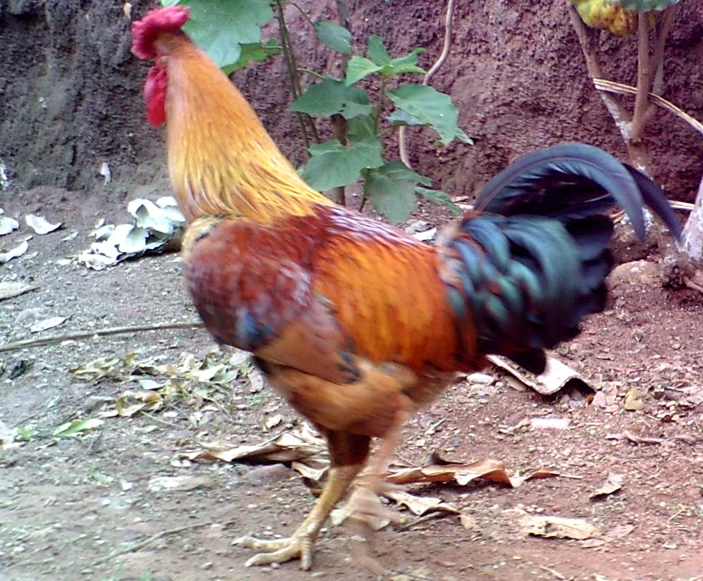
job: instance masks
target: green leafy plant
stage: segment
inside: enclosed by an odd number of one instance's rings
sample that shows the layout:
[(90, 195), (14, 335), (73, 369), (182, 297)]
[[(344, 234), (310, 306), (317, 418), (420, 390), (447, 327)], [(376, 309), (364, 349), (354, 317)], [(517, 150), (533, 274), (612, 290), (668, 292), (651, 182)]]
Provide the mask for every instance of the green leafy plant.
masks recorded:
[[(421, 83), (405, 82), (407, 75), (421, 75), (426, 73), (418, 64), (418, 55), (424, 50), (419, 47), (400, 57), (391, 57), (381, 37), (369, 36), (366, 55), (353, 54), (351, 33), (348, 29), (330, 20), (313, 22), (305, 15), (322, 44), (339, 54), (344, 68), (344, 78), (340, 79), (297, 69), (283, 15), (281, 0), (276, 0), (281, 38), (278, 46), (275, 41), (262, 42), (260, 27), (273, 17), (274, 10), (268, 0), (224, 0), (214, 3), (207, 0), (162, 0), (163, 5), (186, 4), (191, 7), (191, 18), (185, 27), (186, 32), (228, 73), (283, 49), (291, 78), (294, 100), (290, 108), (298, 115), (310, 158), (300, 174), (313, 188), (323, 191), (338, 189), (363, 181), (363, 204), (369, 200), (377, 211), (393, 222), (403, 222), (416, 207), (418, 196), (445, 205), (456, 213), (461, 213), (447, 194), (430, 188), (431, 180), (413, 171), (398, 159), (387, 159), (385, 142), (394, 131), (403, 126), (428, 127), (438, 134), (438, 146), (446, 146), (456, 139), (470, 144), (470, 140), (458, 126), (458, 110), (447, 95)], [(312, 118), (328, 119), (333, 128), (334, 139), (321, 141)], [(314, 76), (317, 80), (304, 91), (300, 89), (300, 75), (305, 72)], [(365, 85), (376, 86), (375, 99), (359, 84), (366, 80)], [(318, 143), (309, 144), (308, 127)]]

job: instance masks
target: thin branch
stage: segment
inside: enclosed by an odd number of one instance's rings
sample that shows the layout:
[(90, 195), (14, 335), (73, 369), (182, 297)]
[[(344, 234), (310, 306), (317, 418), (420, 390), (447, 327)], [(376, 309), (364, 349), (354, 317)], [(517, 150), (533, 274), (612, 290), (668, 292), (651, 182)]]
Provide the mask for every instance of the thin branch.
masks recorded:
[(168, 329), (176, 329), (199, 328), (204, 327), (203, 323), (199, 321), (187, 322), (161, 323), (156, 324), (124, 327), (115, 327), (98, 330), (86, 331), (57, 336), (17, 341), (0, 345), (0, 352), (6, 352), (55, 344), (71, 340), (89, 339), (95, 337), (116, 335)]
[(655, 43), (654, 51), (653, 52), (650, 63), (650, 69), (654, 71), (658, 70), (663, 62), (663, 59), (665, 44), (680, 6), (678, 2), (664, 10), (660, 27)]
[(650, 70), (649, 39), (649, 14), (641, 11), (638, 15), (638, 64), (637, 89), (634, 112), (631, 125), (629, 138), (632, 143), (637, 143), (641, 142), (645, 124), (646, 123), (645, 114), (648, 107), (648, 95), (650, 91), (652, 80)]
[[(587, 28), (581, 19), (575, 7), (567, 0), (569, 14), (572, 25), (576, 33), (583, 53), (586, 61), (587, 70), (592, 80), (603, 79), (604, 75), (591, 41)], [(619, 100), (605, 93), (600, 93), (602, 99), (608, 110), (620, 129), (622, 125), (630, 122), (630, 116)]]
[[(650, 90), (651, 93), (658, 94), (661, 92), (663, 84), (664, 62), (664, 51), (666, 42), (679, 8), (680, 4), (675, 4), (664, 10), (657, 31), (654, 50), (650, 62), (650, 71), (654, 71), (654, 76)], [(653, 117), (656, 111), (656, 104), (650, 103), (645, 119), (645, 123), (648, 123)]]
[[(438, 58), (430, 69), (425, 75), (422, 84), (427, 86), (431, 78), (439, 69), (445, 61), (448, 56), (451, 47), (452, 31), (452, 24), (454, 9), (454, 0), (448, 0), (445, 21), (445, 32), (443, 46), (442, 50)], [(407, 151), (405, 135), (406, 131), (406, 126), (401, 126), (398, 133), (399, 149), (399, 155), (403, 163), (409, 168), (411, 167)]]

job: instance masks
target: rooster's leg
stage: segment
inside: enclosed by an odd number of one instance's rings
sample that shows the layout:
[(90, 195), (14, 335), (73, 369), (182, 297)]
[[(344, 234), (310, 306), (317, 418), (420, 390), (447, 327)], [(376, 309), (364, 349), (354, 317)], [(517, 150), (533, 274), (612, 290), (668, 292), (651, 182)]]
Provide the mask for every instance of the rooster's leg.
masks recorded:
[(385, 481), (393, 451), (401, 439), (403, 425), (410, 418), (416, 407), (410, 398), (404, 397), (402, 402), (387, 433), (383, 436), (377, 449), (372, 458), (369, 471), (361, 477), (356, 489), (351, 496), (349, 503), (351, 510), (350, 518), (356, 533), (354, 537), (362, 543), (354, 545), (353, 551), (356, 561), (378, 575), (383, 575), (385, 571), (380, 565), (370, 554), (370, 544), (373, 534), (372, 522), (374, 518), (386, 519), (396, 523), (401, 521), (399, 514), (392, 509), (384, 507), (379, 500), (378, 495), (393, 489), (397, 486)]
[(263, 540), (248, 536), (235, 540), (235, 545), (262, 551), (247, 561), (246, 566), (263, 565), (286, 562), (296, 558), (301, 559), (301, 569), (308, 570), (312, 567), (312, 548), (321, 528), (331, 511), (347, 490), (357, 474), (363, 467), (369, 448), (370, 438), (338, 432), (332, 432), (327, 434), (331, 461), (331, 466), (328, 479), (321, 495), (309, 515), (290, 538), (274, 540)]

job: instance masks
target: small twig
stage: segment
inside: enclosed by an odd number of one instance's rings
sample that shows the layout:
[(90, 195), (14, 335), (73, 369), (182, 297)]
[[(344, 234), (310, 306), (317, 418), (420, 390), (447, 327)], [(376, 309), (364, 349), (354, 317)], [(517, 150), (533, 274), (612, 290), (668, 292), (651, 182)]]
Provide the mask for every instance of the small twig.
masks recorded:
[(637, 89), (634, 112), (630, 129), (630, 141), (637, 144), (641, 141), (645, 123), (645, 115), (648, 105), (648, 95), (650, 91), (652, 78), (650, 72), (649, 39), (649, 14), (641, 11), (638, 15), (638, 64)]
[(441, 510), (437, 510), (416, 518), (408, 522), (398, 526), (398, 530), (407, 530), (424, 522), (438, 518), (443, 518), (447, 516), (455, 514), (455, 513), (448, 511)]
[[(442, 50), (438, 58), (430, 69), (425, 75), (422, 84), (427, 86), (431, 78), (439, 69), (445, 61), (450, 51), (452, 34), (452, 24), (454, 8), (454, 0), (448, 0), (445, 21), (445, 32), (443, 46)], [(401, 126), (398, 133), (399, 149), (399, 155), (402, 162), (409, 168), (411, 167), (407, 151), (405, 138), (406, 126)]]
[(560, 580), (566, 580), (567, 578), (563, 575), (557, 571), (547, 566), (540, 565), (539, 568), (551, 574), (555, 577)]
[(4, 352), (37, 347), (59, 343), (70, 340), (88, 339), (93, 337), (106, 336), (135, 333), (149, 331), (168, 329), (201, 328), (205, 325), (198, 321), (188, 322), (163, 323), (126, 327), (117, 327), (73, 333), (64, 335), (35, 339), (23, 340), (5, 344), (0, 346), (0, 352)]
[[(143, 540), (133, 544), (123, 549), (114, 551), (106, 556), (99, 559), (93, 563), (93, 566), (97, 566), (119, 556), (142, 549), (160, 539), (167, 536), (206, 526), (211, 526), (216, 523), (209, 521), (166, 530), (155, 534)], [(224, 523), (225, 527), (235, 521)]]
[(142, 410), (141, 415), (145, 416), (149, 419), (157, 423), (161, 424), (165, 426), (174, 428), (179, 429), (183, 427), (168, 421), (160, 418), (159, 417)]

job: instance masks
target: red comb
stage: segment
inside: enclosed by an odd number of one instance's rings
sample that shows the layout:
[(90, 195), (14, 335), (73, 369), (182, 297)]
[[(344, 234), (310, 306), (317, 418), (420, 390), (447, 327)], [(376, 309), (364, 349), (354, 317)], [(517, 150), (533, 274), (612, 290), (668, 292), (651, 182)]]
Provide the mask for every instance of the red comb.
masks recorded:
[(175, 32), (180, 30), (189, 17), (189, 8), (182, 6), (172, 6), (150, 11), (142, 20), (133, 22), (131, 27), (133, 39), (132, 44), (132, 53), (139, 58), (145, 60), (154, 59), (158, 56), (154, 44), (158, 35), (164, 32)]

